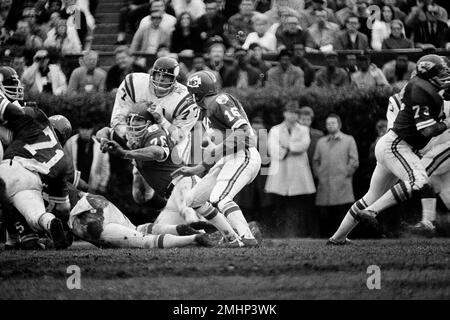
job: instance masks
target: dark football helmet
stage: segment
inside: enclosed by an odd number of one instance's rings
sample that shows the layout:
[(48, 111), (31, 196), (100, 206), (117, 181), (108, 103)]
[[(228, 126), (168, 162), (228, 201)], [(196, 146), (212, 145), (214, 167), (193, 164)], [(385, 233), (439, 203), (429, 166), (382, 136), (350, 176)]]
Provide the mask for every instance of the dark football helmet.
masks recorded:
[(450, 68), (446, 61), (443, 57), (437, 55), (431, 54), (430, 55), (426, 55), (419, 59), (416, 65), (416, 72), (419, 77), (430, 82), (432, 84), (439, 90), (445, 89), (450, 87)]
[(205, 97), (213, 95), (218, 93), (218, 87), (217, 80), (215, 76), (212, 72), (208, 71), (200, 71), (196, 72), (190, 76), (187, 82), (187, 86), (188, 90), (194, 97), (196, 102), (200, 103)]
[(146, 131), (151, 125), (155, 123), (155, 121), (151, 113), (146, 110), (139, 111), (135, 110), (128, 114), (126, 121), (126, 134), (127, 140), (131, 142), (131, 143), (136, 142), (141, 138), (142, 138)]
[(0, 69), (0, 89), (4, 94), (10, 101), (22, 101), (24, 96), (24, 89), (19, 78), (17, 72), (13, 68), (6, 66), (2, 66)]
[(161, 57), (156, 60), (151, 71), (151, 81), (154, 87), (156, 92), (160, 95), (165, 95), (169, 93), (172, 88), (176, 83), (176, 78), (179, 74), (180, 69), (177, 60), (169, 57)]
[(64, 145), (67, 140), (71, 137), (72, 133), (72, 126), (70, 122), (65, 116), (59, 115), (54, 115), (48, 118), (52, 126), (56, 132), (57, 134), (61, 144)]

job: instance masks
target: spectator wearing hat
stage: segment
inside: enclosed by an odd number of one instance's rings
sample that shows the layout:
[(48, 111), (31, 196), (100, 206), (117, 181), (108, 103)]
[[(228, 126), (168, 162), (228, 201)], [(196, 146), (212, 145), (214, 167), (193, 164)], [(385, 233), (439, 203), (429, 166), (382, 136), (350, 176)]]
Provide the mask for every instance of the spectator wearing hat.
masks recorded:
[(263, 54), (263, 50), (260, 45), (256, 43), (252, 43), (249, 47), (248, 53), (249, 57), (249, 61), (250, 65), (260, 70), (264, 77), (263, 78), (263, 85), (267, 79), (267, 74), (268, 70), (272, 67), (270, 63), (264, 60), (263, 60), (262, 56)]
[(134, 58), (129, 47), (125, 46), (120, 46), (115, 49), (114, 53), (115, 59), (115, 64), (108, 70), (105, 82), (106, 90), (108, 92), (115, 92), (125, 78), (129, 73), (138, 72), (145, 72), (145, 69), (141, 66), (134, 62)]
[(252, 87), (261, 87), (264, 75), (260, 70), (252, 66), (249, 62), (249, 57), (246, 50), (241, 47), (237, 47), (234, 53), (237, 62), (234, 69), (223, 76), (223, 87), (235, 87), (239, 89), (246, 89)]
[(298, 227), (307, 210), (303, 204), (305, 200), (304, 196), (312, 194), (316, 191), (308, 159), (307, 152), (310, 142), (309, 128), (298, 123), (298, 117), (299, 107), (298, 102), (291, 100), (285, 105), (283, 115), (285, 120), (280, 124), (275, 126), (269, 131), (268, 140), (268, 147), (271, 160), (265, 190), (269, 193), (274, 194), (276, 224), (281, 236), (291, 237), (300, 236), (307, 236), (299, 233)]
[(373, 88), (385, 86), (390, 86), (386, 78), (381, 69), (379, 69), (376, 65), (371, 63), (369, 55), (365, 54), (358, 57), (358, 64), (359, 70), (351, 75), (351, 82), (359, 88)]
[(355, 140), (352, 136), (345, 134), (341, 131), (342, 123), (340, 117), (335, 114), (330, 114), (326, 120), (326, 127), (328, 134), (320, 139), (317, 143), (313, 159), (313, 171), (318, 180), (318, 184), (316, 198), (316, 204), (319, 208), (320, 226), (320, 232), (322, 237), (329, 237), (339, 225), (351, 205), (354, 201), (354, 196), (352, 182), (353, 175), (358, 167), (359, 163), (357, 147)]
[(228, 41), (224, 37), (224, 26), (227, 20), (222, 14), (218, 12), (218, 5), (216, 0), (205, 0), (205, 7), (206, 13), (198, 18), (196, 22), (197, 27), (204, 46), (206, 46), (207, 40), (214, 36), (219, 36), (223, 38), (226, 46)]
[(308, 30), (316, 44), (316, 47), (320, 49), (320, 51), (324, 52), (329, 51), (333, 49), (333, 45), (336, 35), (339, 30), (339, 26), (335, 23), (327, 21), (327, 10), (316, 10), (312, 12), (316, 18), (314, 23), (308, 28)]
[(304, 87), (304, 73), (301, 68), (293, 65), (291, 61), (292, 57), (292, 53), (285, 49), (284, 49), (279, 52), (278, 59), (279, 64), (269, 69), (267, 77), (267, 84), (269, 85), (278, 86), (285, 89), (293, 87), (299, 88)]
[(73, 70), (69, 80), (68, 88), (68, 92), (89, 93), (103, 92), (105, 90), (105, 86), (106, 72), (102, 69), (97, 67), (98, 59), (98, 53), (95, 51), (86, 51), (83, 55), (82, 59), (80, 59), (80, 67)]
[(47, 93), (55, 95), (60, 95), (65, 93), (67, 89), (67, 83), (66, 78), (59, 65), (57, 64), (50, 64), (50, 58), (47, 50), (38, 50), (34, 56), (32, 65), (25, 70), (21, 78), (21, 80), (24, 86), (24, 91), (28, 97), (34, 97), (41, 93)]
[(277, 30), (275, 34), (277, 41), (277, 46), (278, 50), (282, 49), (286, 49), (291, 50), (294, 44), (300, 43), (304, 45), (307, 51), (312, 51), (317, 46), (307, 29), (302, 29), (300, 25), (298, 17), (294, 16), (288, 16), (285, 20)]
[(306, 87), (307, 87), (311, 86), (315, 79), (316, 73), (316, 67), (308, 61), (306, 57), (305, 56), (306, 52), (304, 44), (298, 43), (293, 45), (293, 56), (292, 63), (296, 66), (300, 67), (304, 73), (304, 83)]
[(252, 18), (253, 27), (255, 31), (249, 33), (242, 47), (247, 50), (251, 44), (256, 43), (263, 49), (264, 53), (271, 52), (275, 52), (277, 47), (277, 40), (274, 34), (268, 31), (269, 26), (268, 23), (268, 19), (266, 15), (259, 13), (255, 13)]
[(346, 29), (338, 34), (334, 42), (334, 50), (366, 50), (369, 48), (369, 44), (368, 37), (364, 34), (358, 31), (360, 27), (360, 23), (358, 17), (355, 15), (351, 15), (347, 17), (346, 24)]
[(414, 47), (413, 42), (406, 38), (405, 33), (403, 22), (401, 20), (395, 19), (390, 24), (390, 33), (389, 37), (383, 40), (382, 45), (382, 49), (405, 49)]
[(349, 84), (349, 77), (346, 71), (338, 66), (338, 55), (334, 50), (326, 54), (326, 67), (317, 72), (315, 84), (320, 87), (340, 87)]
[(409, 61), (407, 55), (398, 55), (396, 59), (388, 62), (381, 68), (386, 78), (390, 85), (400, 88), (410, 79), (412, 74), (415, 69), (416, 65), (414, 62)]
[(252, 19), (254, 12), (254, 0), (242, 0), (239, 6), (239, 12), (235, 14), (228, 19), (227, 26), (227, 30), (225, 34), (231, 46), (235, 46), (242, 45), (247, 37), (249, 33), (254, 31)]

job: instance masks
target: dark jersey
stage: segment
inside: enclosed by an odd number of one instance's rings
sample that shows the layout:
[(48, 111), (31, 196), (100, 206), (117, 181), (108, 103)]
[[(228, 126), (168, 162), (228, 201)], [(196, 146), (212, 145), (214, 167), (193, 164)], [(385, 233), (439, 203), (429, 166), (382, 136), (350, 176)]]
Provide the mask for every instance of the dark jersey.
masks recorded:
[[(207, 106), (206, 116), (203, 120), (207, 132), (212, 129), (214, 132), (214, 138), (217, 140), (217, 135), (220, 135), (220, 141), (212, 141), (216, 143), (216, 144), (221, 142), (227, 138), (232, 131), (246, 125), (250, 128), (252, 136), (254, 136), (253, 132), (246, 114), (240, 102), (236, 98), (231, 95), (226, 93), (223, 93), (216, 96), (214, 100)], [(246, 139), (245, 143), (246, 147), (254, 146), (254, 139)], [(209, 134), (213, 134), (210, 131)]]
[(63, 150), (51, 125), (47, 117), (43, 111), (36, 107), (24, 107), (23, 109), (25, 114), (19, 118), (13, 120), (7, 119), (3, 119), (8, 122), (4, 125), (13, 132), (14, 139), (5, 151), (4, 159), (17, 159), (28, 169), (40, 173), (47, 193), (51, 196), (65, 198), (67, 195), (67, 189), (66, 182), (67, 176), (71, 174), (71, 169), (70, 162), (64, 154)]
[(419, 131), (439, 122), (444, 117), (443, 108), (443, 100), (430, 83), (415, 76), (403, 89), (400, 94), (401, 102), (400, 111), (394, 122), (392, 130), (401, 138), (409, 144), (415, 149), (422, 149), (431, 139), (431, 137), (426, 137)]
[(153, 146), (158, 146), (164, 149), (165, 156), (164, 156), (163, 160), (155, 160), (147, 161), (135, 160), (136, 166), (139, 171), (149, 185), (157, 192), (164, 197), (167, 188), (172, 180), (171, 173), (182, 166), (178, 164), (173, 163), (170, 155), (173, 147), (173, 145), (166, 130), (156, 125), (152, 125), (147, 130), (145, 134), (138, 144), (134, 145), (132, 149), (138, 149)]

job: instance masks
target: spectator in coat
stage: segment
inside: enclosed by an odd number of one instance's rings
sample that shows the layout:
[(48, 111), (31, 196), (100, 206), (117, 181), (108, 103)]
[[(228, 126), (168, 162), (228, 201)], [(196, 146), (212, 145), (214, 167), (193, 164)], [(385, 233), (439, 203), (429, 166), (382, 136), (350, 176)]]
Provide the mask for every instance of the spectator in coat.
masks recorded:
[(381, 50), (383, 41), (389, 37), (391, 33), (391, 22), (396, 18), (394, 8), (388, 5), (382, 6), (381, 19), (377, 20), (373, 23), (372, 28), (371, 47), (375, 50)]
[(303, 44), (299, 43), (298, 44), (294, 44), (293, 49), (293, 56), (292, 63), (296, 66), (300, 67), (304, 73), (304, 83), (306, 87), (310, 87), (315, 80), (316, 72), (316, 67), (308, 61), (309, 60), (305, 57), (306, 53), (305, 47)]
[(241, 46), (245, 49), (248, 49), (251, 44), (256, 43), (262, 48), (265, 53), (270, 52), (275, 52), (277, 48), (277, 40), (274, 34), (268, 31), (269, 26), (268, 23), (268, 18), (263, 14), (255, 13), (252, 18), (254, 32), (250, 32), (245, 40), (244, 44)]
[(365, 55), (358, 56), (358, 64), (359, 70), (351, 75), (351, 82), (359, 88), (372, 88), (386, 86), (390, 86), (385, 76), (381, 70), (376, 65), (371, 63), (369, 55), (363, 54)]
[(254, 31), (253, 26), (252, 17), (254, 13), (254, 4), (253, 0), (242, 0), (239, 6), (239, 12), (229, 18), (227, 25), (227, 30), (225, 35), (227, 38), (228, 42), (231, 46), (235, 46), (242, 45), (247, 37), (249, 33)]
[(44, 46), (47, 48), (54, 48), (58, 50), (62, 55), (70, 54), (74, 54), (81, 53), (82, 48), (82, 44), (76, 31), (72, 26), (68, 25), (66, 20), (62, 19), (57, 19), (55, 23), (54, 27), (49, 30), (47, 34), (47, 38), (44, 42)]
[(315, 84), (320, 87), (338, 87), (346, 85), (349, 83), (349, 77), (346, 71), (338, 66), (338, 56), (335, 51), (331, 51), (326, 54), (326, 67), (322, 69), (317, 73), (316, 78)]
[(268, 70), (272, 67), (270, 63), (264, 60), (263, 60), (262, 56), (263, 54), (263, 50), (260, 45), (256, 43), (252, 43), (249, 47), (248, 53), (249, 57), (249, 63), (254, 67), (260, 70), (264, 77), (263, 78), (263, 83), (265, 83), (267, 79), (267, 74)]
[(304, 72), (298, 67), (293, 65), (291, 61), (292, 55), (290, 51), (284, 49), (279, 52), (278, 59), (279, 64), (269, 69), (268, 73), (268, 77), (267, 84), (269, 85), (278, 86), (282, 88), (288, 88), (295, 87), (299, 88), (304, 87)]
[(311, 142), (307, 152), (308, 154), (308, 159), (310, 164), (314, 163), (313, 162), (313, 158), (317, 143), (320, 138), (324, 136), (322, 131), (311, 127), (314, 120), (314, 112), (312, 108), (308, 106), (303, 106), (299, 111), (299, 123), (309, 128), (310, 130), (310, 138)]
[(407, 55), (399, 55), (396, 59), (388, 62), (383, 66), (382, 70), (386, 78), (390, 85), (396, 86), (397, 88), (401, 88), (411, 77), (411, 75), (415, 69), (416, 65), (414, 62), (409, 61)]
[(200, 36), (200, 32), (197, 26), (193, 24), (192, 18), (188, 12), (183, 12), (178, 18), (176, 26), (171, 38), (171, 42), (170, 51), (177, 54), (181, 56), (193, 56), (197, 53), (202, 53), (204, 50), (203, 42)]
[(223, 78), (223, 87), (235, 87), (239, 89), (247, 89), (251, 87), (261, 87), (264, 74), (258, 69), (252, 66), (249, 62), (249, 57), (247, 51), (241, 47), (237, 47), (235, 51), (235, 58), (237, 62), (235, 69), (227, 74)]
[(416, 47), (424, 49), (429, 48), (445, 48), (450, 41), (450, 35), (449, 28), (446, 22), (439, 20), (438, 15), (439, 13), (435, 5), (432, 10), (428, 9), (426, 13), (426, 17), (425, 21), (418, 22), (413, 30), (413, 40)]
[(354, 201), (354, 196), (352, 182), (353, 175), (359, 166), (358, 153), (356, 143), (353, 137), (342, 132), (341, 129), (342, 124), (339, 116), (331, 113), (326, 120), (326, 127), (328, 134), (320, 139), (317, 144), (313, 160), (313, 171), (318, 179), (318, 183), (316, 199), (316, 204), (319, 208), (320, 214), (320, 232), (322, 237), (329, 237), (336, 230), (347, 211)]
[(32, 65), (25, 70), (21, 78), (26, 96), (33, 97), (41, 93), (47, 93), (55, 95), (60, 95), (65, 93), (67, 89), (67, 81), (65, 76), (58, 64), (50, 64), (50, 59), (47, 50), (38, 50), (34, 56)]
[(162, 29), (161, 29), (160, 25), (162, 18), (162, 13), (158, 10), (153, 10), (151, 13), (151, 24), (149, 25), (140, 26), (133, 38), (131, 45), (131, 52), (143, 52), (151, 54), (155, 54), (158, 47), (163, 44), (170, 47), (170, 41), (171, 35)]
[(102, 69), (97, 67), (98, 57), (98, 53), (95, 51), (87, 51), (83, 54), (83, 58), (80, 61), (80, 67), (73, 70), (69, 80), (68, 88), (68, 92), (89, 93), (103, 92), (105, 90), (105, 86), (106, 72)]
[(115, 57), (115, 63), (108, 71), (106, 77), (105, 83), (106, 91), (109, 92), (111, 91), (115, 93), (115, 90), (119, 87), (121, 83), (129, 73), (138, 72), (147, 72), (144, 68), (134, 62), (134, 58), (131, 53), (131, 50), (126, 46), (120, 46), (115, 49), (114, 53)]
[(423, 22), (427, 20), (427, 12), (431, 11), (436, 13), (435, 15), (438, 21), (447, 22), (448, 18), (448, 14), (446, 10), (442, 7), (436, 4), (434, 0), (417, 0), (417, 5), (411, 8), (411, 10), (406, 18), (405, 23), (410, 29), (414, 30), (420, 22)]
[(308, 30), (316, 45), (316, 48), (323, 52), (330, 51), (333, 49), (334, 40), (339, 30), (339, 26), (335, 23), (327, 21), (327, 12), (324, 10), (318, 10), (314, 12), (316, 20), (308, 29)]
[(160, 22), (159, 27), (167, 34), (171, 34), (175, 27), (177, 20), (174, 15), (172, 15), (167, 11), (167, 7), (164, 0), (150, 0), (146, 10), (143, 18), (130, 17), (130, 19), (136, 23), (136, 21), (140, 21), (139, 28), (144, 28), (152, 24), (151, 16), (151, 12), (155, 11), (160, 11), (162, 15), (161, 24)]
[(305, 10), (304, 11), (304, 18), (306, 18), (308, 26), (309, 27), (315, 23), (317, 22), (317, 16), (314, 14), (318, 11), (325, 11), (325, 17), (326, 21), (328, 21), (332, 23), (337, 24), (337, 20), (334, 11), (330, 8), (327, 7), (327, 0), (312, 0), (312, 2), (310, 6)]
[(236, 64), (234, 60), (230, 62), (225, 60), (225, 47), (223, 43), (218, 42), (211, 45), (209, 49), (209, 58), (208, 67), (219, 74), (221, 81), (223, 84), (223, 79), (227, 77), (230, 73), (234, 72), (235, 67), (236, 69)]
[(64, 146), (64, 152), (72, 163), (74, 170), (77, 170), (81, 172), (80, 178), (89, 184), (89, 192), (96, 193), (105, 193), (110, 175), (109, 153), (103, 153), (100, 149), (100, 144), (95, 137), (93, 125), (87, 120), (80, 123), (79, 133), (69, 138)]
[(389, 37), (383, 40), (382, 49), (405, 49), (414, 47), (413, 42), (406, 38), (405, 33), (403, 22), (400, 20), (396, 19), (391, 22), (390, 33)]
[(358, 31), (360, 27), (360, 23), (358, 17), (354, 15), (350, 15), (346, 21), (346, 29), (338, 34), (335, 40), (334, 45), (334, 50), (367, 50), (369, 47), (368, 37), (364, 34)]
[(285, 23), (282, 23), (275, 33), (277, 40), (277, 46), (278, 50), (285, 49), (292, 50), (294, 44), (300, 43), (304, 45), (307, 50), (312, 51), (312, 49), (316, 47), (314, 40), (311, 35), (307, 29), (301, 29), (298, 17), (294, 16), (290, 16), (286, 18)]
[(224, 35), (224, 26), (227, 21), (225, 17), (220, 13), (218, 11), (218, 5), (216, 0), (205, 0), (205, 7), (206, 13), (198, 18), (196, 22), (197, 27), (204, 46), (205, 46), (208, 40), (214, 36), (219, 36), (225, 40)]
[(275, 210), (278, 228), (281, 233), (280, 236), (292, 237), (299, 236), (298, 226), (310, 207), (303, 204), (306, 202), (305, 196), (312, 194), (316, 191), (307, 155), (307, 151), (310, 144), (309, 128), (298, 123), (298, 116), (299, 106), (297, 101), (289, 101), (284, 108), (284, 121), (280, 124), (275, 126), (270, 130), (268, 140), (269, 153), (271, 157), (271, 161), (265, 188), (266, 192), (274, 194)]

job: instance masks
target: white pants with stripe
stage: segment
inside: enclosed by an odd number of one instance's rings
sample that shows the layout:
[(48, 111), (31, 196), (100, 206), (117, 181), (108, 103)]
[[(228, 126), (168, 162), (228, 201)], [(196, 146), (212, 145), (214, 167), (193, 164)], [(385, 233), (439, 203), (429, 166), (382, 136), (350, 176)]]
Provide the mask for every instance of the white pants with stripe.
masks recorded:
[(252, 182), (259, 172), (261, 165), (261, 158), (256, 148), (250, 148), (245, 150), (241, 150), (234, 154), (225, 157), (221, 159), (210, 169), (209, 173), (200, 180), (191, 191), (188, 202), (189, 207), (198, 208), (208, 201), (220, 209), (222, 205), (230, 201), (241, 191), (243, 187)]

